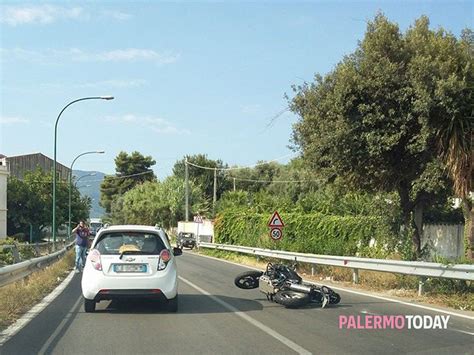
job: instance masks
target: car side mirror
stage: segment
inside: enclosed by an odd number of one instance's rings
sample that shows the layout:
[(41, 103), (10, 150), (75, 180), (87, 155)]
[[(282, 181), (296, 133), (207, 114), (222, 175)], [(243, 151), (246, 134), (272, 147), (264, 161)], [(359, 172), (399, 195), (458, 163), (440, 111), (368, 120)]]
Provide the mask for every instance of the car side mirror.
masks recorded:
[(182, 255), (182, 249), (175, 247), (173, 249), (173, 254), (174, 256), (178, 256)]

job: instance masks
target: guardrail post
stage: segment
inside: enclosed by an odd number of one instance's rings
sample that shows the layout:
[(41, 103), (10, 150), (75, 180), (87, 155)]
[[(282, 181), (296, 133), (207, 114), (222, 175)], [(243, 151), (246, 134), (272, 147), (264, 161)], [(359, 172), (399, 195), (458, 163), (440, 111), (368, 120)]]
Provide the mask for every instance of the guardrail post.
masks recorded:
[(359, 274), (358, 269), (353, 269), (353, 282), (354, 284), (358, 284), (359, 282)]
[(426, 278), (422, 277), (419, 279), (418, 288), (418, 296), (422, 296), (423, 292), (423, 287), (426, 281)]
[(16, 245), (15, 245), (10, 249), (12, 249), (12, 253), (14, 261), (14, 263), (19, 263), (21, 260), (20, 256), (19, 251)]

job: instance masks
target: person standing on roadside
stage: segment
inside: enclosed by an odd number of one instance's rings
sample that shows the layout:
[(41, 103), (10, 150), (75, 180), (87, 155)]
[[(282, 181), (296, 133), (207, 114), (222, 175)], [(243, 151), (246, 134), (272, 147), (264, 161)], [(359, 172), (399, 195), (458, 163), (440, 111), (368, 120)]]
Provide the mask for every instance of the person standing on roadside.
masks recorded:
[(86, 256), (86, 252), (88, 244), (89, 230), (83, 221), (79, 221), (81, 222), (71, 232), (76, 234), (76, 244), (75, 248), (76, 252), (75, 263), (75, 272), (77, 273), (81, 272), (85, 265)]

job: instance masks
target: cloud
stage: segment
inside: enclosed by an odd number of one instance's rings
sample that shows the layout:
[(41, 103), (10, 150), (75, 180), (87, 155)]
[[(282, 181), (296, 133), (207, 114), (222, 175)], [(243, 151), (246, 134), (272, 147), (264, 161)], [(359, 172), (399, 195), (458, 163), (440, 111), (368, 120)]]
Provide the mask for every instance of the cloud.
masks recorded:
[(85, 60), (91, 59), (94, 60), (107, 62), (112, 61), (136, 61), (140, 60), (147, 61), (152, 61), (157, 62), (163, 64), (169, 64), (174, 62), (179, 59), (179, 55), (168, 52), (160, 53), (153, 50), (147, 49), (142, 49), (131, 48), (127, 49), (123, 49), (101, 52), (89, 55), (89, 57), (85, 56)]
[(59, 20), (66, 20), (71, 19), (76, 20), (83, 19), (87, 19), (88, 16), (81, 7), (76, 7), (68, 8), (49, 5), (33, 5), (29, 6), (2, 6), (0, 14), (0, 23), (6, 23), (7, 25), (14, 26), (25, 24), (49, 24)]
[(39, 85), (40, 89), (49, 90), (63, 90), (67, 88), (76, 88), (80, 89), (89, 88), (101, 88), (105, 89), (110, 88), (119, 89), (134, 88), (146, 86), (149, 83), (143, 79), (131, 79), (129, 80), (113, 79), (110, 80), (106, 80), (94, 82), (73, 83), (55, 82), (49, 82), (43, 83)]
[(125, 21), (130, 19), (133, 15), (117, 10), (103, 10), (96, 13), (92, 14), (81, 7), (67, 7), (44, 4), (42, 5), (15, 5), (6, 5), (0, 7), (0, 23), (4, 23), (11, 26), (15, 26), (29, 24), (39, 24), (44, 25), (51, 24), (58, 21), (70, 20), (81, 21), (86, 21), (95, 18), (99, 19), (108, 18), (119, 21)]
[(0, 119), (0, 124), (10, 125), (13, 124), (20, 124), (29, 123), (29, 120), (20, 117), (12, 116), (1, 116)]
[(150, 116), (140, 116), (132, 114), (126, 114), (119, 116), (107, 116), (106, 120), (110, 122), (117, 122), (121, 123), (137, 125), (141, 125), (157, 133), (162, 134), (175, 134), (180, 135), (184, 134), (186, 135), (190, 134), (190, 131), (186, 129), (179, 129), (170, 122), (162, 118)]
[(73, 87), (82, 88), (95, 88), (99, 87), (126, 88), (133, 88), (145, 86), (147, 83), (147, 81), (142, 79), (122, 80), (115, 79), (113, 80), (107, 80), (95, 82), (77, 84)]
[(77, 48), (71, 48), (64, 50), (49, 49), (41, 50), (31, 50), (16, 47), (11, 49), (1, 48), (0, 53), (2, 60), (7, 61), (14, 61), (21, 60), (25, 61), (45, 64), (52, 63), (61, 63), (65, 61), (88, 62), (128, 62), (145, 61), (154, 62), (160, 64), (170, 64), (175, 62), (179, 59), (180, 55), (169, 51), (159, 52), (152, 49), (143, 49), (131, 48), (97, 52), (87, 51)]
[(105, 10), (103, 11), (102, 12), (102, 16), (105, 17), (112, 18), (119, 21), (123, 21), (128, 20), (133, 17), (132, 16), (132, 15), (119, 11), (115, 10)]

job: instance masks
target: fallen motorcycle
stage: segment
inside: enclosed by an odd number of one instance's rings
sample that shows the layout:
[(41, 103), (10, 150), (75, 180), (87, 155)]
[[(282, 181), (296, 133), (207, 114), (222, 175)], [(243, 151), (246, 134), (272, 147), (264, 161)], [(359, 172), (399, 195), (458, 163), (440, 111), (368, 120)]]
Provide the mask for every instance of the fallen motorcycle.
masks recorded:
[(318, 286), (306, 284), (302, 282), (302, 278), (295, 272), (296, 265), (289, 267), (283, 264), (276, 264), (268, 263), (265, 272), (257, 271), (248, 271), (240, 274), (235, 278), (234, 282), (236, 286), (242, 289), (253, 289), (257, 288), (264, 293), (269, 301), (274, 301), (288, 308), (298, 308), (310, 303), (320, 304), (322, 308), (329, 304), (337, 304), (341, 300), (340, 295), (327, 286)]

